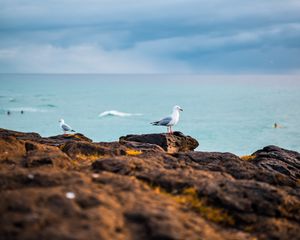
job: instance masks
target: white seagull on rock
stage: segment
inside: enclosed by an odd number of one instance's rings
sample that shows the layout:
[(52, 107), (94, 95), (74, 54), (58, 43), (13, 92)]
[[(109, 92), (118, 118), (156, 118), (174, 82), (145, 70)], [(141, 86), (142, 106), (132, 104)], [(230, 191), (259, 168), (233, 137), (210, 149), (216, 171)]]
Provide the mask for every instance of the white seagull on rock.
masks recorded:
[(172, 126), (176, 125), (178, 123), (179, 119), (179, 112), (184, 110), (182, 108), (176, 105), (176, 106), (173, 107), (173, 111), (171, 115), (162, 119), (158, 121), (150, 123), (153, 125), (160, 126), (167, 126), (168, 132), (169, 133), (173, 133), (172, 128)]
[(61, 119), (59, 120), (60, 126), (62, 129), (65, 135), (67, 132), (74, 132), (76, 131), (71, 128), (73, 127), (71, 127), (63, 121), (65, 120), (63, 119)]

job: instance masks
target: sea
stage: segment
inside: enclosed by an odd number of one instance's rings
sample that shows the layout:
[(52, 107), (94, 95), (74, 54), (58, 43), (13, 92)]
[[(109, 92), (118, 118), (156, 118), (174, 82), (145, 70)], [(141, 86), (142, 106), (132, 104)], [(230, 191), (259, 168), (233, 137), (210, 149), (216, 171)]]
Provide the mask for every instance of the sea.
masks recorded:
[[(178, 105), (185, 110), (181, 113), (179, 123), (174, 127), (174, 131), (180, 131), (197, 139), (200, 144), (197, 150), (205, 151), (231, 152), (237, 155), (248, 155), (268, 145), (275, 145), (300, 152), (300, 75), (187, 75), (149, 74), (141, 75), (129, 74), (125, 75), (95, 74), (0, 74), (0, 127), (23, 132), (36, 132), (45, 137), (62, 134), (58, 121), (62, 118), (74, 129), (97, 142), (108, 141), (117, 141), (119, 137), (129, 134), (138, 134), (159, 133), (168, 131), (165, 127), (152, 126), (151, 123), (171, 114), (174, 105)], [(279, 128), (274, 128), (275, 122)]]

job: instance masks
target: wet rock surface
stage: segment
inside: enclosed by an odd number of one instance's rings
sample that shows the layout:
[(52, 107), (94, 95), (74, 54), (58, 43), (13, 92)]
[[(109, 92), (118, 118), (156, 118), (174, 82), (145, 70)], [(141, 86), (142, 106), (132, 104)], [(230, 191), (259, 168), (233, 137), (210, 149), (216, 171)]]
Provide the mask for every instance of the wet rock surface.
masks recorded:
[(0, 239), (223, 239), (299, 239), (300, 223), (300, 154), (274, 146), (268, 146), (246, 157), (241, 158), (231, 153), (207, 152), (192, 151), (198, 146), (192, 138), (181, 135), (172, 137), (165, 134), (134, 135), (121, 138), (119, 142), (105, 143), (95, 143), (81, 134), (44, 138), (34, 133), (21, 133), (0, 128)]

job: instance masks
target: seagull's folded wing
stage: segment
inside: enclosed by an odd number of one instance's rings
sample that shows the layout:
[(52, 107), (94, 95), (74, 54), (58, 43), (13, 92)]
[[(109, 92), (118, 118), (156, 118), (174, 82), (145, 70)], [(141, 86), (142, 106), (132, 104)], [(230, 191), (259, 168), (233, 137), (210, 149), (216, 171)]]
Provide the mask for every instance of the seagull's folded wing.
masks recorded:
[(172, 120), (172, 118), (171, 117), (168, 117), (161, 119), (158, 124), (158, 125), (167, 126)]
[(70, 131), (71, 129), (71, 127), (69, 125), (65, 124), (63, 124), (62, 127), (63, 130), (66, 131)]

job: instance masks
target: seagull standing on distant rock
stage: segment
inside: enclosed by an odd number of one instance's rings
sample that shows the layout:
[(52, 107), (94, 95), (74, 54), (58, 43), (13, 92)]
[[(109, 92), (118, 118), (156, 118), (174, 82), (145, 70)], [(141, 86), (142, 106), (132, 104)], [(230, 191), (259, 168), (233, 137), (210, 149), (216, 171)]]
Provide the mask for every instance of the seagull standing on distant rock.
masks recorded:
[(67, 132), (74, 132), (76, 131), (71, 128), (73, 127), (71, 127), (63, 121), (65, 120), (63, 119), (61, 119), (59, 120), (60, 126), (62, 129), (65, 135)]
[(176, 105), (176, 106), (173, 107), (173, 111), (171, 115), (162, 119), (158, 121), (150, 123), (153, 125), (160, 126), (167, 126), (167, 132), (169, 133), (173, 133), (172, 128), (172, 126), (176, 125), (178, 123), (179, 119), (179, 112), (184, 110), (182, 108)]

